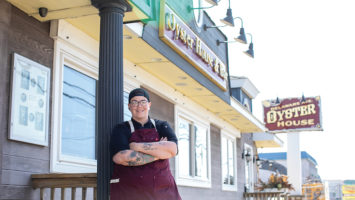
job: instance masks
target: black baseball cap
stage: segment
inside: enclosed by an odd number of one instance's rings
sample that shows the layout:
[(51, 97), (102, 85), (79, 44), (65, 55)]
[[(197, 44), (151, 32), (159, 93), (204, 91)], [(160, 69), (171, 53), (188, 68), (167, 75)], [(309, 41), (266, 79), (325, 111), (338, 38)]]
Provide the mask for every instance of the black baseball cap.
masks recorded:
[(129, 93), (129, 103), (133, 97), (138, 96), (142, 96), (147, 98), (148, 102), (150, 102), (149, 95), (147, 91), (141, 88), (137, 88), (133, 90)]

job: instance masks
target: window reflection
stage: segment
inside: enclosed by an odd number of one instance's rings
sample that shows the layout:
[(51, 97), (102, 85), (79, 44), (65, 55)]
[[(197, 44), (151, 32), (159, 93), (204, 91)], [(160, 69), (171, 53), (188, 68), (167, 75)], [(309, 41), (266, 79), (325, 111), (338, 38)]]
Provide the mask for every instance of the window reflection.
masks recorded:
[(62, 120), (61, 150), (63, 154), (78, 157), (91, 159), (95, 159), (95, 132), (96, 124), (95, 120), (96, 108), (96, 80), (64, 65), (63, 74)]
[(229, 138), (223, 136), (222, 139), (221, 143), (222, 159), (222, 168), (223, 184), (228, 185), (235, 185), (235, 167), (236, 169), (235, 162), (235, 142), (233, 139)]
[(195, 126), (195, 161), (196, 165), (195, 170), (195, 176), (198, 176), (202, 178), (207, 178), (207, 131), (206, 129), (199, 126)]
[(229, 168), (228, 166), (229, 172), (229, 183), (230, 185), (234, 185), (234, 167), (235, 169), (234, 164), (234, 146), (232, 141), (230, 140), (228, 140), (228, 164)]
[(222, 150), (221, 148), (222, 154), (222, 172), (223, 182), (224, 184), (228, 184), (229, 183), (228, 170), (228, 164), (227, 155), (228, 157), (227, 150), (227, 139), (224, 137), (222, 137), (221, 146)]
[(179, 142), (179, 155), (178, 153), (179, 159), (179, 174), (186, 177), (190, 176), (190, 139), (189, 141), (190, 135), (190, 127), (188, 122), (184, 120), (179, 120), (179, 127), (178, 131), (179, 139), (178, 144)]
[(208, 128), (197, 125), (190, 121), (180, 118), (179, 117), (178, 132), (179, 145), (178, 164), (179, 176), (188, 178), (192, 177), (193, 178), (195, 177), (199, 179), (206, 180), (209, 178), (208, 175)]

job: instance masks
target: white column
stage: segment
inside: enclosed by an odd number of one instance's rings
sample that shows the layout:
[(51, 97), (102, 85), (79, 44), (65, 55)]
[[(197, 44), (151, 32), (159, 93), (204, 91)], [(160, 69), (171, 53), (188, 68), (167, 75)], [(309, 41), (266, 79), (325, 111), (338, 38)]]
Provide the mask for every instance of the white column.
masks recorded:
[(295, 189), (295, 191), (291, 191), (291, 194), (300, 195), (302, 194), (302, 172), (301, 157), (299, 137), (299, 133), (288, 133), (287, 136), (287, 174), (289, 178), (289, 182), (292, 184)]

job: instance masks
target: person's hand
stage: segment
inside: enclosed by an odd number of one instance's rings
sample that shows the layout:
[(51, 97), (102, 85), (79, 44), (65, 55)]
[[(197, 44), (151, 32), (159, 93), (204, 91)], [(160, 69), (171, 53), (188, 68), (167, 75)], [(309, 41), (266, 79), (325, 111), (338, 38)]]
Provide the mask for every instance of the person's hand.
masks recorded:
[(168, 137), (163, 137), (159, 140), (162, 141), (168, 141), (167, 138)]
[(137, 143), (135, 142), (133, 142), (129, 144), (130, 149), (136, 151), (137, 151), (136, 147), (137, 149)]

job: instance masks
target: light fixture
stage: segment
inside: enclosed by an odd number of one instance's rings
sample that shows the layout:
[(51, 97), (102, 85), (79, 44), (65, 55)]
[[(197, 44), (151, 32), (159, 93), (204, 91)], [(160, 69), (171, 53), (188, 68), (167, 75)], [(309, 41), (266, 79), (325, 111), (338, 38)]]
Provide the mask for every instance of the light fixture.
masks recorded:
[(198, 7), (194, 8), (190, 6), (188, 6), (189, 13), (190, 12), (193, 10), (197, 9), (202, 10), (211, 8), (217, 6), (219, 1), (215, 0), (204, 0), (208, 3), (212, 5), (208, 7)]
[(235, 27), (234, 26), (234, 19), (232, 15), (232, 9), (230, 7), (230, 0), (229, 1), (229, 6), (227, 10), (226, 17), (220, 20), (221, 22), (229, 26)]
[(306, 102), (306, 98), (305, 98), (304, 94), (302, 94), (301, 103), (305, 103)]
[(131, 37), (133, 36), (128, 35), (123, 35), (123, 38), (128, 40), (133, 38)]
[(239, 33), (240, 35), (238, 37), (234, 38), (235, 40), (241, 43), (246, 44), (247, 44), (247, 41), (243, 25), (243, 21), (242, 18), (238, 17), (237, 17), (233, 19), (237, 19), (237, 18), (241, 20), (241, 27)]
[(181, 82), (179, 82), (174, 84), (177, 86), (187, 86), (187, 83)]
[(205, 0), (206, 2), (210, 4), (215, 6), (219, 4), (217, 3), (220, 1), (214, 0)]
[(160, 58), (151, 58), (151, 61), (154, 62), (161, 62), (163, 60)]
[(242, 159), (244, 159), (245, 158), (247, 162), (250, 162), (251, 160), (251, 155), (249, 151), (247, 150), (245, 150), (242, 154)]
[[(241, 27), (239, 32), (239, 36), (234, 38), (235, 41), (221, 41), (217, 40), (217, 45), (219, 45), (221, 43), (226, 43), (239, 42), (243, 44), (247, 44), (247, 41), (244, 28), (243, 21), (241, 17), (236, 17), (233, 19), (240, 19), (241, 23)], [(228, 25), (223, 25), (226, 26)], [(222, 27), (224, 26), (219, 26)]]
[(250, 33), (246, 33), (251, 36), (251, 41), (249, 45), (249, 49), (246, 51), (244, 53), (252, 58), (254, 58), (254, 52), (253, 48), (252, 35)]

